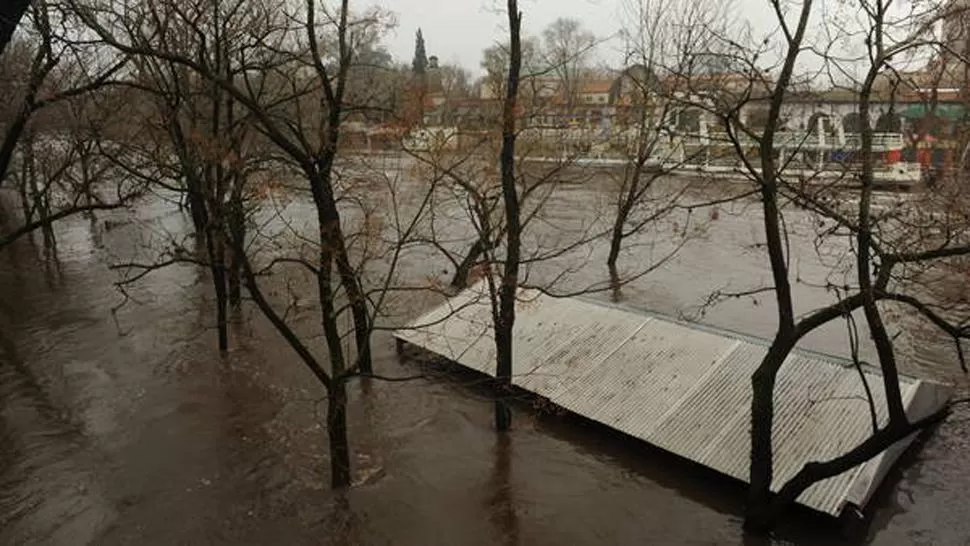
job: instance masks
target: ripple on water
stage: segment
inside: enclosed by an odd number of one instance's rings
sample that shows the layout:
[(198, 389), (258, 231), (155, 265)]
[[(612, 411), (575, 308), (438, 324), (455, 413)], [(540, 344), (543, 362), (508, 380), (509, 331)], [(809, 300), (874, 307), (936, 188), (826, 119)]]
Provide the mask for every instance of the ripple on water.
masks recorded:
[[(487, 392), (460, 375), (398, 384), (351, 385), (351, 434), (359, 485), (343, 496), (327, 491), (326, 437), (322, 430), (321, 390), (268, 325), (248, 307), (233, 328), (233, 351), (221, 359), (214, 350), (205, 274), (189, 266), (166, 269), (132, 289), (134, 299), (113, 317), (110, 310), (123, 299), (110, 283), (118, 278), (102, 262), (146, 253), (139, 246), (183, 229), (187, 219), (154, 205), (134, 211), (125, 227), (92, 233), (88, 224), (71, 225), (62, 240), (63, 264), (49, 276), (24, 246), (17, 262), (0, 266), (0, 480), (0, 544), (392, 544), (396, 545), (589, 544), (740, 544), (739, 521), (744, 493), (733, 483), (701, 472), (593, 425), (564, 415), (534, 415), (531, 407), (517, 407), (515, 430), (503, 439), (493, 434)], [(869, 544), (963, 544), (970, 536), (964, 492), (970, 488), (966, 410), (961, 410), (935, 434), (874, 502)], [(692, 312), (710, 290), (724, 286), (723, 271), (741, 278), (731, 287), (765, 282), (764, 257), (757, 247), (759, 215), (742, 208), (725, 211), (670, 264), (624, 290), (631, 304), (675, 314)], [(764, 336), (773, 325), (771, 301), (736, 300), (711, 311), (705, 321)], [(945, 349), (923, 332), (904, 341), (914, 372), (948, 375), (953, 366)], [(856, 543), (824, 531), (828, 524), (810, 518), (788, 530), (776, 544)], [(375, 337), (378, 369), (390, 373), (402, 372), (389, 338)], [(571, 282), (587, 285), (602, 275), (595, 250)], [(427, 252), (408, 257), (409, 267), (437, 271), (450, 267)], [(833, 266), (799, 262), (799, 275), (807, 281), (826, 277)], [(796, 248), (814, 255), (806, 222), (793, 222)], [(841, 326), (812, 341), (821, 349), (844, 347)], [(826, 300), (806, 283), (795, 288), (800, 301), (815, 303)], [(572, 225), (570, 210), (555, 213), (555, 223)], [(580, 190), (572, 190), (571, 202), (586, 202)], [(292, 214), (308, 214), (309, 208), (297, 202)], [(633, 268), (642, 254), (622, 257)]]

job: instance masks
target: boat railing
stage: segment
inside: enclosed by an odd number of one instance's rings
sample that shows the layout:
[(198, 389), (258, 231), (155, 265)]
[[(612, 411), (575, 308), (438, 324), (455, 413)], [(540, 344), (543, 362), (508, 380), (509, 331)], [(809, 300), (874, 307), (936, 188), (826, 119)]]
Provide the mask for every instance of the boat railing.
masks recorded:
[[(774, 147), (782, 149), (791, 149), (858, 150), (862, 148), (862, 135), (857, 133), (848, 133), (841, 135), (830, 135), (820, 138), (818, 134), (790, 131), (783, 131), (774, 134)], [(735, 139), (744, 148), (758, 146), (758, 141), (745, 134), (735, 135), (733, 139), (726, 133), (721, 132), (706, 135), (690, 134), (685, 135), (685, 144), (722, 145), (733, 145)], [(879, 151), (901, 149), (907, 145), (904, 136), (900, 133), (881, 133), (873, 133), (872, 140), (872, 150)]]

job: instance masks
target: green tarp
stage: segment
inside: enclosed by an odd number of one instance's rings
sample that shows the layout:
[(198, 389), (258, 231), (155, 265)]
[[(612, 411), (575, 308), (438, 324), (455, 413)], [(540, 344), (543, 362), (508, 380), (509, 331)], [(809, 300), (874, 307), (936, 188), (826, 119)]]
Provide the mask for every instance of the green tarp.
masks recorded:
[(959, 104), (945, 103), (937, 104), (933, 109), (927, 104), (912, 104), (908, 106), (901, 111), (902, 116), (909, 119), (920, 119), (931, 113), (939, 117), (954, 120), (963, 119), (965, 111), (964, 107)]

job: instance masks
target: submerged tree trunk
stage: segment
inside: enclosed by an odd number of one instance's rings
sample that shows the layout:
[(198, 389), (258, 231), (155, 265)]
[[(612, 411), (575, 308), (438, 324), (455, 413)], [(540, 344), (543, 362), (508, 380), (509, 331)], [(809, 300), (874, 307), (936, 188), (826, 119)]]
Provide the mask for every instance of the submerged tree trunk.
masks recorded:
[[(778, 311), (778, 329), (772, 344), (758, 368), (752, 375), (751, 428), (751, 446), (749, 466), (749, 493), (745, 516), (744, 527), (746, 531), (758, 534), (768, 533), (774, 523), (770, 488), (773, 478), (773, 441), (774, 391), (777, 374), (795, 344), (793, 306), (777, 205), (777, 195), (774, 179), (762, 186), (766, 244), (773, 273)], [(774, 164), (769, 157), (763, 160), (763, 171), (774, 177)]]
[[(232, 237), (240, 241), (245, 241), (245, 222), (242, 198), (242, 187), (243, 183), (242, 176), (237, 174), (233, 180), (233, 185), (229, 204), (228, 217), (229, 231)], [(231, 247), (228, 254), (228, 293), (229, 304), (237, 309), (241, 303), (241, 259)]]
[(611, 232), (609, 253), (607, 259), (607, 265), (610, 281), (611, 296), (614, 301), (619, 301), (621, 297), (621, 283), (617, 265), (618, 258), (622, 247), (623, 233), (623, 227), (626, 221), (626, 214), (622, 214), (625, 207), (620, 207), (620, 211), (616, 218)]
[(328, 396), (328, 410), (326, 420), (328, 434), (331, 464), (331, 483), (334, 488), (342, 488), (350, 485), (350, 453), (346, 417), (347, 400), (342, 367), (343, 356), (340, 344), (340, 335), (333, 313), (332, 300), (330, 251), (325, 245), (321, 245), (318, 278), (319, 299), (324, 306), (321, 311), (321, 321), (329, 348), (332, 377), (328, 373), (281, 316), (274, 310), (261, 291), (251, 266), (244, 252), (244, 241), (231, 231), (230, 242), (238, 256), (246, 288), (253, 301), (297, 354), (308, 369), (326, 389)]
[(34, 151), (33, 145), (34, 141), (31, 134), (26, 133), (21, 141), (22, 151), (22, 159), (20, 171), (20, 182), (19, 189), (25, 224), (30, 224), (33, 220), (37, 191)]
[(490, 479), (487, 485), (489, 494), (487, 507), (490, 519), (494, 522), (504, 539), (501, 544), (510, 546), (522, 544), (520, 525), (516, 509), (516, 500), (513, 495), (515, 489), (511, 485), (512, 462), (513, 454), (512, 437), (508, 435), (497, 435), (495, 440), (494, 459)]
[(216, 312), (218, 335), (218, 346), (220, 352), (225, 353), (228, 349), (228, 332), (227, 309), (228, 300), (225, 261), (225, 247), (221, 230), (215, 225), (211, 225), (206, 229), (207, 237), (206, 243), (210, 264), (210, 270), (216, 298)]
[[(96, 175), (91, 172), (90, 155), (90, 150), (86, 150), (80, 155), (81, 175), (81, 183), (84, 190), (84, 196), (85, 206), (91, 207), (94, 203), (94, 199), (92, 195), (92, 188), (96, 179)], [(92, 221), (96, 219), (95, 211), (90, 210), (82, 214), (84, 217)]]
[(241, 267), (238, 260), (234, 254), (230, 253), (228, 263), (227, 272), (228, 294), (228, 304), (234, 308), (238, 308), (241, 303)]
[(39, 196), (38, 210), (40, 219), (43, 223), (42, 228), (45, 250), (49, 252), (56, 252), (56, 240), (52, 222), (48, 221), (51, 216), (50, 197), (50, 188)]
[[(798, 337), (805, 334), (804, 321), (794, 326), (790, 289), (784, 262), (785, 256), (779, 221), (777, 190), (774, 173), (770, 158), (763, 160), (766, 181), (762, 188), (765, 214), (766, 242), (775, 274), (779, 311), (779, 331), (771, 348), (752, 380), (753, 391), (752, 410), (751, 495), (745, 522), (745, 530), (765, 534), (771, 530), (784, 510), (796, 501), (799, 495), (815, 483), (846, 471), (872, 458), (908, 435), (943, 418), (946, 409), (924, 418), (922, 422), (910, 423), (904, 409), (891, 339), (886, 329), (876, 303), (876, 285), (881, 291), (889, 281), (892, 263), (881, 262), (882, 269), (874, 286), (871, 270), (873, 239), (870, 221), (870, 203), (873, 175), (872, 132), (869, 116), (869, 101), (873, 83), (882, 69), (883, 58), (881, 29), (884, 6), (881, 2), (871, 14), (876, 25), (871, 44), (876, 50), (875, 60), (860, 91), (862, 177), (856, 232), (856, 265), (859, 293), (855, 299), (862, 307), (879, 356), (889, 421), (885, 427), (875, 430), (869, 438), (839, 456), (823, 462), (807, 462), (797, 474), (782, 485), (777, 495), (772, 495), (769, 489), (772, 479), (772, 400), (775, 378), (786, 357), (794, 347)], [(810, 0), (804, 5), (795, 44), (800, 44), (811, 4)], [(779, 82), (786, 83), (797, 51), (792, 48)], [(782, 96), (776, 92), (772, 105), (775, 115)], [(767, 137), (762, 145), (762, 155), (766, 156), (764, 148), (772, 142)], [(849, 306), (837, 310), (843, 314), (852, 311)]]
[(206, 228), (208, 221), (205, 203), (205, 197), (201, 187), (201, 183), (195, 175), (188, 176), (187, 185), (188, 203), (194, 229), (197, 237), (202, 238), (206, 232)]
[(774, 138), (781, 125), (781, 111), (787, 88), (792, 77), (812, 8), (813, 0), (805, 0), (802, 5), (794, 35), (789, 38), (789, 48), (770, 101), (768, 120), (759, 145), (761, 168), (760, 183), (766, 251), (768, 255), (777, 306), (777, 330), (771, 347), (752, 377), (751, 430), (748, 503), (745, 514), (744, 530), (759, 535), (765, 535), (774, 524), (775, 515), (772, 505), (771, 483), (773, 479), (773, 450), (774, 387), (778, 372), (797, 341), (793, 300), (788, 265), (787, 248), (778, 200), (779, 175), (776, 162)]
[(225, 268), (223, 264), (214, 267), (214, 280), (216, 295), (218, 339), (218, 344), (220, 352), (224, 353), (228, 351), (228, 331), (227, 308), (228, 298), (227, 298), (225, 278)]
[(370, 318), (368, 314), (367, 302), (358, 282), (355, 275), (353, 279), (354, 291), (348, 290), (348, 297), (352, 298), (351, 310), (353, 319), (355, 326), (355, 343), (358, 352), (356, 361), (359, 371), (364, 374), (373, 374), (372, 358), (370, 348)]
[(24, 207), (25, 224), (31, 223), (36, 215), (37, 219), (41, 224), (40, 230), (42, 235), (45, 253), (49, 257), (56, 248), (56, 241), (52, 224), (47, 220), (51, 217), (50, 195), (53, 189), (50, 181), (41, 182), (39, 178), (34, 136), (33, 131), (25, 131), (21, 144), (22, 148), (23, 174), (21, 197)]
[[(641, 180), (641, 173), (644, 165), (650, 154), (649, 149), (641, 142), (638, 154), (632, 165), (627, 164), (624, 175), (625, 188), (621, 188), (617, 211), (610, 235), (610, 247), (607, 259), (607, 265), (609, 276), (612, 300), (617, 301), (621, 300), (621, 280), (618, 270), (617, 263), (624, 239), (631, 234), (623, 232), (632, 211), (638, 200), (642, 197)], [(641, 114), (641, 124), (645, 121), (642, 113)]]
[(791, 349), (793, 344), (777, 336), (759, 367), (751, 378), (752, 391), (751, 414), (751, 450), (748, 504), (746, 508), (744, 527), (746, 531), (763, 535), (773, 527), (775, 516), (772, 509), (772, 494), (770, 489), (773, 478), (773, 464), (772, 431), (774, 419), (774, 410), (773, 397), (777, 374)]
[(338, 379), (332, 383), (328, 393), (328, 405), (327, 422), (329, 442), (331, 475), (331, 484), (334, 489), (344, 488), (350, 486), (351, 480), (350, 454), (347, 423), (347, 398), (345, 382)]
[(511, 409), (508, 402), (508, 398), (511, 393), (512, 357), (512, 328), (504, 326), (504, 321), (514, 320), (514, 311), (511, 317), (501, 309), (505, 307), (502, 302), (506, 296), (500, 296), (500, 320), (495, 332), (495, 340), (497, 351), (497, 367), (498, 391), (494, 406), (494, 418), (496, 430), (503, 431), (511, 428), (512, 420)]
[(346, 359), (343, 349), (335, 308), (335, 300), (333, 272), (336, 245), (334, 239), (334, 233), (325, 227), (329, 224), (322, 222), (320, 231), (321, 245), (319, 256), (319, 269), (317, 273), (318, 295), (321, 307), (321, 325), (327, 343), (332, 379), (327, 385), (328, 399), (327, 423), (331, 466), (331, 481), (333, 489), (350, 486), (349, 444), (346, 419)]
[(521, 247), (521, 228), (519, 202), (514, 169), (516, 133), (515, 115), (521, 65), (521, 43), (520, 36), (521, 14), (517, 8), (517, 0), (509, 0), (507, 5), (510, 34), (510, 56), (508, 82), (503, 107), (502, 145), (500, 157), (502, 194), (505, 213), (506, 253), (501, 283), (498, 289), (498, 313), (493, 312), (497, 361), (496, 374), (500, 391), (495, 402), (495, 425), (497, 430), (504, 431), (511, 427), (511, 412), (506, 398), (510, 395), (513, 366), (513, 338)]

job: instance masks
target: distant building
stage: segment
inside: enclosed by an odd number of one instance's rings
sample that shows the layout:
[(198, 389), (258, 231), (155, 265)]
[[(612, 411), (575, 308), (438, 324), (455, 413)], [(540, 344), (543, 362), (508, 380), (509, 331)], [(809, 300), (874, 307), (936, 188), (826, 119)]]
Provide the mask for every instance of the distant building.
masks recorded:
[(586, 80), (581, 82), (577, 87), (577, 99), (580, 104), (589, 105), (597, 105), (604, 106), (611, 103), (611, 90), (615, 81), (611, 79), (601, 79), (599, 80)]

